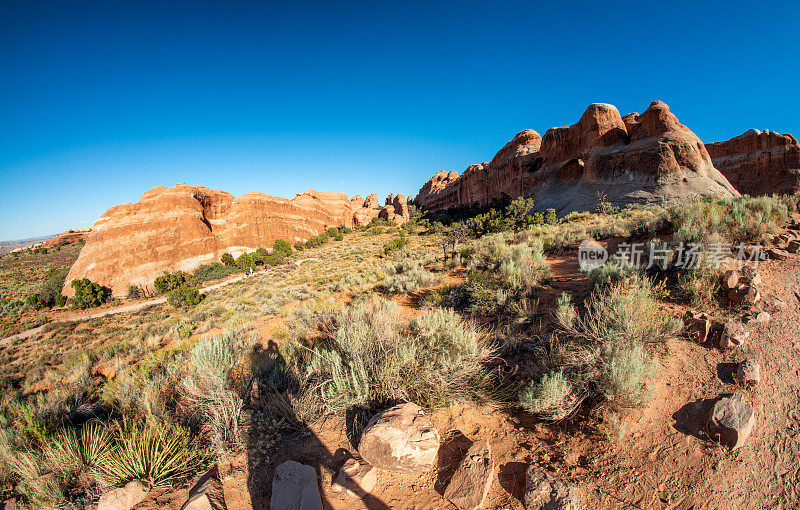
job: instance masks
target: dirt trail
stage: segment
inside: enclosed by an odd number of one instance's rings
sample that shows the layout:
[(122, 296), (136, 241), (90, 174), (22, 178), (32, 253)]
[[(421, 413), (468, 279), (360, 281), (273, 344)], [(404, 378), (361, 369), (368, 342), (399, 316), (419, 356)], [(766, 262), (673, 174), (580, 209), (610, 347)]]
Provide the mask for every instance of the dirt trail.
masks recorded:
[[(166, 296), (161, 297), (139, 302), (122, 305), (97, 311), (70, 312), (60, 313), (52, 317), (51, 323), (71, 321), (81, 321), (104, 317), (111, 315), (140, 310), (150, 306), (161, 304), (166, 302)], [(238, 282), (248, 277), (265, 274), (276, 268), (272, 268), (254, 272), (251, 276), (240, 275), (203, 287), (198, 290), (202, 293), (217, 289)], [(39, 327), (26, 330), (15, 335), (0, 340), (0, 347), (8, 345), (15, 341), (29, 338), (39, 333), (43, 330), (44, 326)], [(318, 260), (311, 258), (304, 258), (294, 262), (295, 266), (299, 266), (303, 263), (310, 260)]]

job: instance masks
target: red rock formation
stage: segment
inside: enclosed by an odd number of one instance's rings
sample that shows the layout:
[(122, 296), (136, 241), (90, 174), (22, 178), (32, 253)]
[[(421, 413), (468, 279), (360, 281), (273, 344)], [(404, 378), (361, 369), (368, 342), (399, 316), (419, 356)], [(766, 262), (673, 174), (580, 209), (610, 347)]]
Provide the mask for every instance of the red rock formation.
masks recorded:
[(710, 143), (706, 146), (715, 167), (720, 170), (738, 191), (752, 196), (791, 193), (800, 190), (800, 146), (795, 138), (788, 134), (781, 134), (768, 130), (762, 131), (751, 129), (743, 134), (726, 141)]
[(373, 193), (368, 196), (363, 205), (365, 208), (376, 209), (380, 208), (381, 206), (376, 193)]
[(714, 167), (701, 141), (672, 114), (666, 104), (656, 100), (643, 114), (630, 114), (622, 118), (615, 106), (604, 104), (591, 104), (577, 123), (570, 126), (549, 129), (542, 138), (532, 130), (521, 131), (488, 163), (470, 166), (460, 177), (454, 172), (439, 172), (423, 186), (414, 201), (420, 208), (434, 210), (454, 206), (485, 205), (501, 195), (533, 197), (539, 209), (554, 208), (560, 213), (591, 209), (596, 205), (598, 192), (605, 194), (608, 200), (618, 204), (634, 202), (658, 202), (707, 194), (733, 196), (739, 194)]
[(77, 230), (67, 229), (61, 234), (57, 235), (44, 242), (42, 246), (45, 248), (49, 248), (64, 245), (71, 244), (85, 238), (87, 234), (91, 231), (91, 228)]
[[(367, 223), (378, 215), (379, 210), (363, 206), (365, 201), (351, 202), (344, 193), (307, 191), (290, 200), (257, 193), (249, 193), (238, 198), (224, 192), (211, 190), (204, 187), (180, 184), (172, 188), (158, 187), (149, 190), (136, 204), (122, 204), (111, 208), (98, 220), (86, 238), (86, 243), (67, 277), (64, 293), (70, 297), (73, 290), (69, 284), (73, 279), (86, 278), (111, 288), (114, 295), (124, 295), (129, 284), (147, 286), (164, 271), (191, 270), (201, 264), (218, 260), (224, 251), (236, 255), (263, 247), (270, 248), (276, 239), (284, 239), (293, 244), (315, 236), (332, 226), (344, 225), (349, 227)], [(408, 220), (407, 208), (404, 217), (400, 213), (395, 220), (398, 224)]]

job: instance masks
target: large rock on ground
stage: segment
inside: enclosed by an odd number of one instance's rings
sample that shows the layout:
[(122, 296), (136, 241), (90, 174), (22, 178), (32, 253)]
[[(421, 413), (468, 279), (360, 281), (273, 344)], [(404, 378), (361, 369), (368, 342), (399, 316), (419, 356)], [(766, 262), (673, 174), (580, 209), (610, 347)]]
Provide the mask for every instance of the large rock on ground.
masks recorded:
[(526, 486), (524, 500), (525, 510), (577, 510), (583, 508), (583, 499), (581, 491), (577, 486), (566, 483), (551, 476), (536, 466), (530, 465), (526, 473)]
[(323, 510), (317, 482), (317, 475), (313, 467), (293, 461), (286, 461), (277, 467), (273, 480), (270, 508), (274, 510)]
[(470, 510), (482, 508), (487, 496), (494, 477), (494, 464), (489, 443), (485, 440), (479, 440), (474, 442), (467, 452), (457, 468), (444, 492), (444, 496), (458, 508), (462, 510)]
[(788, 134), (781, 134), (767, 130), (751, 129), (743, 134), (726, 141), (710, 143), (705, 145), (714, 165), (740, 193), (747, 194), (752, 196), (791, 193), (800, 190), (800, 145), (795, 138)]
[(456, 206), (485, 205), (505, 194), (511, 197), (524, 196), (534, 198), (537, 209), (554, 208), (560, 213), (594, 209), (598, 193), (604, 194), (607, 200), (619, 205), (627, 203), (660, 203), (673, 199), (687, 199), (697, 195), (738, 196), (737, 192), (713, 165), (703, 143), (670, 112), (666, 104), (656, 100), (641, 114), (629, 114), (623, 119), (614, 106), (600, 103), (591, 105), (575, 125), (549, 129), (542, 138), (533, 129), (519, 132), (490, 162), (471, 166), (460, 176), (454, 172), (439, 172), (420, 189), (414, 203), (423, 209), (434, 210)]
[(707, 432), (712, 439), (733, 449), (741, 447), (752, 431), (755, 421), (755, 414), (752, 406), (745, 402), (741, 394), (719, 398), (713, 405), (707, 422)]
[(189, 271), (204, 263), (218, 261), (223, 253), (229, 252), (235, 256), (262, 247), (270, 248), (276, 239), (283, 239), (292, 244), (314, 237), (330, 227), (366, 224), (378, 215), (378, 210), (352, 203), (344, 193), (307, 191), (290, 200), (258, 193), (250, 193), (237, 198), (227, 193), (198, 186), (179, 184), (173, 188), (157, 187), (145, 193), (137, 203), (116, 205), (105, 212), (86, 236), (86, 243), (67, 276), (63, 293), (69, 297), (75, 292), (70, 283), (73, 279), (87, 278), (110, 288), (115, 296), (125, 296), (129, 285), (148, 286), (165, 271)]
[(440, 435), (428, 416), (417, 404), (407, 403), (393, 407), (375, 415), (364, 429), (357, 451), (366, 462), (379, 469), (410, 473), (428, 471), (433, 468), (440, 443)]
[(757, 386), (760, 382), (760, 364), (757, 359), (747, 358), (738, 364), (735, 376), (736, 382), (741, 385), (746, 387)]
[(99, 500), (97, 506), (97, 510), (129, 510), (145, 499), (148, 492), (140, 481), (131, 481), (123, 487), (112, 490), (102, 495)]

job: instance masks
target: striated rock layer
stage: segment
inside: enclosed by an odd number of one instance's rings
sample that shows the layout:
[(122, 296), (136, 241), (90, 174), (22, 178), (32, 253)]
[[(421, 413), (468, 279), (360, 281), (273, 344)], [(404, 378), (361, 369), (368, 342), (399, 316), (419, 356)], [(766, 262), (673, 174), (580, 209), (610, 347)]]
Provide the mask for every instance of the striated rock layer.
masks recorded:
[(791, 193), (800, 190), (800, 145), (796, 139), (788, 134), (780, 134), (769, 130), (761, 131), (753, 129), (729, 140), (705, 144), (714, 164), (738, 191), (752, 196)]
[(614, 106), (600, 103), (590, 105), (576, 124), (549, 129), (542, 138), (533, 130), (521, 131), (487, 163), (469, 166), (460, 176), (454, 171), (437, 173), (420, 190), (413, 202), (420, 208), (433, 210), (456, 206), (484, 205), (503, 195), (533, 197), (538, 209), (553, 208), (560, 213), (593, 209), (601, 193), (609, 201), (620, 205), (633, 202), (646, 203), (660, 203), (672, 199), (684, 199), (699, 195), (738, 196), (737, 192), (712, 163), (711, 158), (699, 138), (677, 120), (664, 102), (654, 101), (643, 114), (633, 113), (622, 117)]
[[(235, 256), (262, 247), (270, 248), (276, 239), (283, 239), (292, 243), (308, 240), (330, 227), (342, 225), (352, 227), (368, 223), (383, 210), (372, 207), (373, 199), (352, 201), (343, 193), (307, 191), (290, 200), (258, 193), (249, 193), (237, 198), (228, 193), (193, 185), (179, 184), (174, 187), (156, 187), (146, 192), (137, 203), (116, 205), (104, 213), (85, 237), (86, 243), (66, 279), (64, 294), (71, 297), (73, 290), (69, 283), (74, 279), (86, 278), (111, 288), (114, 295), (125, 295), (128, 285), (148, 286), (164, 271), (191, 270), (202, 264), (217, 260), (227, 251)], [(408, 221), (408, 210), (404, 202), (392, 209), (392, 220), (399, 225)]]

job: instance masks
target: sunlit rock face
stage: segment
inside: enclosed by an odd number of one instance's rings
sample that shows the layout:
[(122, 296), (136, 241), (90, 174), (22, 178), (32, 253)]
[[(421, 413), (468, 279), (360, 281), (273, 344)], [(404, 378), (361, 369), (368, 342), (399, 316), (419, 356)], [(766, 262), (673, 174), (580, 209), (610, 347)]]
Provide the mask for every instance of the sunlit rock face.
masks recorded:
[(591, 209), (596, 205), (599, 195), (618, 205), (629, 203), (658, 203), (700, 195), (737, 196), (738, 192), (714, 166), (708, 152), (700, 139), (678, 120), (663, 102), (655, 101), (642, 114), (634, 113), (622, 117), (614, 106), (600, 103), (590, 105), (576, 124), (548, 129), (542, 138), (534, 130), (525, 130), (517, 134), (490, 162), (471, 166), (460, 176), (455, 172), (439, 172), (421, 188), (414, 202), (420, 209), (435, 210), (455, 206), (484, 205), (505, 194), (511, 197), (525, 196), (534, 198), (537, 209), (554, 208), (560, 213)]

